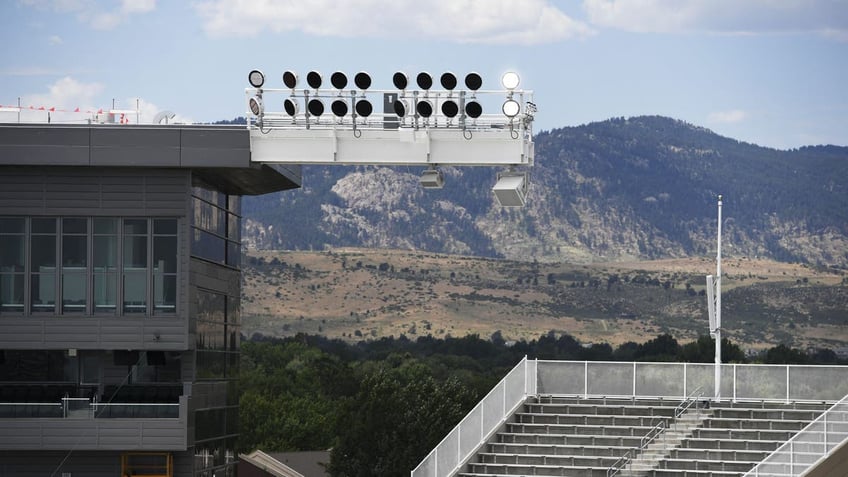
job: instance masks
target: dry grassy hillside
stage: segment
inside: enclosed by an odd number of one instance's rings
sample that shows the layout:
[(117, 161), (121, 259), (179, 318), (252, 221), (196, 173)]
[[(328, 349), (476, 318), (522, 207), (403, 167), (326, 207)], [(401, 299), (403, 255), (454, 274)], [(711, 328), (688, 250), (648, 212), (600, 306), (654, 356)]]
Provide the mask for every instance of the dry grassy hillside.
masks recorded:
[[(327, 252), (250, 251), (244, 263), (243, 333), (285, 336), (301, 332), (355, 340), (404, 335), (462, 336), (472, 332), (486, 338), (498, 330), (506, 340), (533, 339), (551, 330), (568, 333), (585, 342), (642, 342), (666, 331), (684, 342), (707, 332), (705, 275), (716, 272), (711, 259), (685, 259), (581, 265), (522, 262), (389, 250), (340, 249)], [(724, 283), (723, 308), (725, 335), (751, 349), (776, 345), (840, 347), (848, 343), (848, 281), (843, 270), (814, 269), (801, 265), (735, 258), (723, 260)]]

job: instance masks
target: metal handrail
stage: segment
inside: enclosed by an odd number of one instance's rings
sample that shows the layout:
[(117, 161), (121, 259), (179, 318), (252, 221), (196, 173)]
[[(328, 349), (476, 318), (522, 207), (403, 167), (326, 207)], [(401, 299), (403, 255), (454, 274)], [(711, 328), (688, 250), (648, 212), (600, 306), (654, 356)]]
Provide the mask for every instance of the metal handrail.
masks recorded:
[[(625, 467), (637, 454), (642, 452), (648, 445), (668, 428), (668, 419), (663, 419), (641, 438), (639, 447), (630, 450), (609, 467), (607, 471), (607, 477), (613, 477)], [(699, 387), (693, 393), (677, 406), (675, 407), (673, 419), (677, 419), (682, 415), (703, 396), (703, 390)]]

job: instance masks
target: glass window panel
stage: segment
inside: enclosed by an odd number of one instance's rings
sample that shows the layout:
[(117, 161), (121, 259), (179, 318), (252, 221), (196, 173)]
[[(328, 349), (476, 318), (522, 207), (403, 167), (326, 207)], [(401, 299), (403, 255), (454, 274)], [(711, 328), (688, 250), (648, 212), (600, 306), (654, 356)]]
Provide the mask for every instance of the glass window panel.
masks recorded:
[(83, 218), (62, 218), (62, 230), (63, 234), (87, 234), (87, 219)]
[(226, 306), (226, 302), (225, 295), (205, 291), (201, 290), (197, 290), (195, 297), (196, 302), (194, 311), (198, 320), (223, 324), (225, 322)]
[(94, 234), (110, 234), (112, 235), (117, 234), (117, 218), (94, 218)]
[(0, 312), (22, 312), (24, 308), (24, 273), (11, 274), (0, 274)]
[(197, 370), (197, 379), (216, 379), (225, 378), (225, 373), (227, 353), (218, 351), (204, 350), (196, 350)]
[(93, 239), (93, 258), (95, 271), (114, 270), (117, 264), (117, 236), (94, 236)]
[(17, 234), (21, 234), (25, 233), (25, 219), (21, 217), (20, 218), (10, 217), (6, 217), (4, 218), (0, 218), (0, 234), (10, 233)]
[(25, 237), (22, 235), (0, 235), (0, 271), (23, 271), (25, 256)]
[(94, 275), (94, 311), (97, 313), (114, 313), (116, 309), (117, 297), (117, 277), (116, 273), (100, 273)]
[(124, 236), (124, 250), (123, 263), (125, 268), (139, 268), (143, 269), (147, 267), (147, 236)]
[(228, 324), (238, 324), (240, 321), (240, 299), (237, 297), (231, 297), (227, 296), (227, 315), (226, 320)]
[(238, 216), (231, 214), (227, 215), (228, 226), (227, 237), (231, 240), (236, 242), (240, 242), (240, 221)]
[(126, 235), (143, 235), (147, 234), (147, 227), (148, 223), (147, 219), (124, 219), (123, 224), (123, 233)]
[(48, 234), (52, 233), (56, 233), (56, 219), (52, 218), (32, 218), (31, 223), (32, 233), (37, 234), (44, 233)]
[(154, 313), (175, 313), (176, 297), (177, 284), (176, 275), (164, 275), (160, 274), (154, 276)]
[(241, 197), (237, 195), (228, 195), (228, 204), (227, 209), (231, 212), (235, 214), (241, 214)]
[(62, 261), (63, 267), (72, 267), (85, 268), (87, 265), (87, 236), (69, 235), (62, 236)]
[(124, 289), (123, 297), (124, 301), (123, 310), (126, 313), (146, 313), (147, 277), (145, 272), (125, 272), (123, 281)]
[(192, 255), (212, 261), (224, 264), (226, 243), (224, 239), (213, 235), (199, 229), (193, 229)]
[(196, 342), (197, 349), (204, 349), (226, 351), (226, 332), (225, 325), (221, 323), (213, 323), (197, 321)]
[(241, 248), (239, 243), (231, 242), (227, 241), (227, 257), (226, 264), (236, 268), (240, 268), (241, 256)]
[(177, 235), (177, 219), (154, 219), (154, 234), (161, 235)]
[(62, 275), (62, 309), (63, 313), (84, 313), (86, 306), (86, 300), (87, 292), (86, 287), (85, 272), (69, 272), (65, 271)]
[(56, 277), (54, 273), (42, 273), (31, 275), (31, 302), (32, 310), (36, 312), (55, 311), (55, 292), (56, 284), (55, 279)]
[(177, 238), (174, 236), (156, 236), (153, 243), (154, 247), (153, 252), (153, 259), (154, 273), (176, 273), (177, 251)]
[(31, 238), (31, 268), (34, 273), (45, 271), (44, 268), (55, 268), (56, 264), (56, 235), (33, 235)]

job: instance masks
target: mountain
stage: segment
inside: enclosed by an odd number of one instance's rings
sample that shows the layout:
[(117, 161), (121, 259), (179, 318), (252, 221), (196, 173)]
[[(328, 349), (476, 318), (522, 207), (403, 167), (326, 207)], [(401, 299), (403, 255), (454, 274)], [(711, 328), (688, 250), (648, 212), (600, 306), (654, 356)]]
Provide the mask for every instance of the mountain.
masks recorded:
[(527, 207), (509, 210), (496, 204), (491, 191), (496, 171), (492, 168), (444, 168), (446, 179), (444, 190), (423, 190), (417, 182), (422, 168), (304, 166), (302, 189), (243, 199), (244, 239), (253, 249), (321, 250), (328, 247), (390, 248), (546, 262), (582, 262), (655, 259), (715, 255), (716, 197), (723, 194), (723, 251), (726, 255), (848, 267), (848, 147), (816, 146), (784, 151), (766, 148), (717, 135), (710, 130), (665, 117), (647, 116), (611, 120), (539, 132), (534, 139), (536, 152)]

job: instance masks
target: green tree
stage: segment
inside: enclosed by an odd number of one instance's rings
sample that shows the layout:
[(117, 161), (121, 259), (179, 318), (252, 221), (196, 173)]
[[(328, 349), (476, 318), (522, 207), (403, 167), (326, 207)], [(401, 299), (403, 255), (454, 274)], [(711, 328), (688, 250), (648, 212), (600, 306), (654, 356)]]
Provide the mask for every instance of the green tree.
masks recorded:
[(391, 370), (381, 369), (365, 378), (356, 397), (349, 402), (340, 426), (337, 444), (332, 448), (329, 472), (334, 477), (382, 477), (406, 475), (461, 419), (477, 401), (477, 396), (456, 379), (452, 377), (440, 383), (426, 373), (426, 369), (418, 366), (407, 366)]

